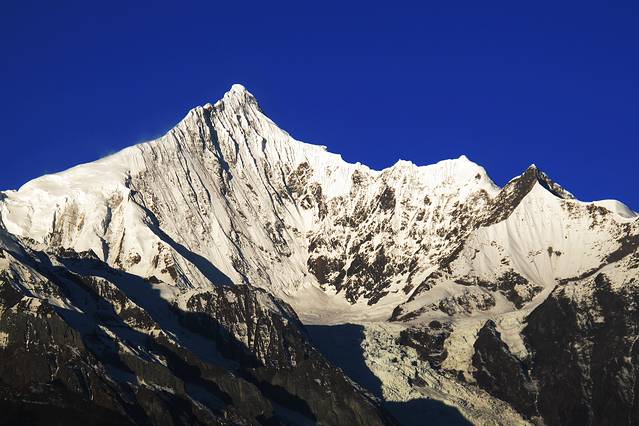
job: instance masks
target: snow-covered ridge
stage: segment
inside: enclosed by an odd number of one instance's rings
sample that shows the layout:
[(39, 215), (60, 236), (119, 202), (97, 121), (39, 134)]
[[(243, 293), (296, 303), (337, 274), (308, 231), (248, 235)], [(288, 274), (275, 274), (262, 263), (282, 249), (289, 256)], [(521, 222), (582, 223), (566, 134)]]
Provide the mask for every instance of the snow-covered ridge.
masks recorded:
[[(273, 238), (301, 253), (284, 272), (282, 287), (298, 288), (307, 279), (305, 235), (326, 231), (326, 225), (312, 211), (320, 208), (316, 199), (308, 209), (294, 208), (281, 198), (290, 195), (291, 180), (302, 164), (309, 166), (304, 185), (318, 184), (320, 202), (349, 217), (374, 200), (388, 186), (398, 203), (388, 224), (394, 233), (420, 228), (420, 238), (443, 238), (433, 233), (449, 225), (445, 215), (460, 212), (452, 205), (472, 199), (471, 205), (492, 200), (500, 191), (484, 169), (463, 156), (423, 167), (402, 159), (389, 168), (377, 171), (358, 163), (350, 164), (324, 147), (297, 141), (263, 114), (254, 96), (241, 85), (233, 85), (220, 101), (192, 109), (181, 122), (159, 139), (130, 147), (102, 159), (30, 181), (16, 191), (5, 191), (0, 206), (1, 220), (9, 232), (30, 238), (42, 244), (56, 243), (82, 250), (92, 250), (109, 262), (123, 262), (121, 255), (143, 258), (131, 267), (139, 273), (152, 275), (156, 272), (150, 263), (149, 253), (159, 253), (163, 247), (147, 226), (149, 209), (164, 223), (163, 231), (191, 249), (195, 249), (234, 281), (245, 281), (248, 277), (228, 263), (230, 258), (244, 258), (246, 270), (262, 270), (255, 278), (259, 285), (270, 286), (266, 264), (273, 262), (257, 252), (252, 262), (247, 259), (247, 249), (230, 240), (234, 233), (263, 248), (273, 247)], [(591, 204), (608, 210), (621, 220), (634, 220), (638, 215), (618, 201), (602, 201)], [(170, 217), (185, 214), (198, 216), (193, 226), (208, 234), (211, 239), (206, 245), (191, 229), (181, 229)], [(423, 269), (432, 265), (438, 252), (445, 252), (447, 245), (443, 242), (429, 252)], [(543, 172), (538, 172), (537, 184), (552, 192), (552, 183)], [(420, 250), (421, 241), (415, 239), (416, 235), (402, 239), (415, 240), (411, 250)], [(273, 236), (273, 224), (278, 222), (291, 229), (276, 231)], [(248, 219), (241, 226), (235, 217), (239, 213)], [(427, 218), (425, 223), (415, 223), (414, 216)], [(164, 210), (154, 206), (158, 201), (165, 206)], [(375, 229), (381, 226), (374, 221), (369, 225)], [(571, 195), (557, 185), (558, 191)], [(226, 200), (221, 206), (214, 200)], [(354, 181), (362, 183), (355, 190)], [(290, 277), (290, 269), (298, 271)]]
[[(316, 171), (318, 180), (326, 179), (327, 175), (322, 173), (327, 170), (338, 168), (350, 171), (343, 174), (340, 180), (347, 180), (353, 170), (363, 170), (373, 175), (395, 171), (402, 173), (417, 173), (422, 180), (437, 183), (451, 177), (460, 180), (468, 180), (470, 176), (479, 173), (487, 179), (488, 183), (499, 189), (490, 179), (484, 168), (471, 161), (464, 154), (456, 159), (446, 159), (434, 164), (420, 166), (409, 160), (399, 160), (391, 166), (380, 170), (373, 169), (359, 162), (349, 163), (342, 159), (341, 154), (328, 152), (326, 146), (310, 144), (295, 139), (279, 127), (262, 112), (255, 97), (242, 84), (233, 84), (230, 90), (218, 101), (193, 108), (176, 126), (159, 139), (134, 145), (90, 163), (82, 164), (58, 173), (43, 175), (24, 184), (17, 192), (24, 192), (40, 190), (50, 195), (66, 194), (67, 189), (83, 191), (96, 191), (95, 184), (108, 186), (118, 183), (123, 177), (135, 173), (146, 166), (138, 151), (149, 145), (156, 145), (163, 142), (179, 128), (192, 125), (192, 121), (202, 120), (205, 113), (213, 110), (239, 113), (258, 119), (250, 124), (257, 124), (271, 136), (275, 136), (262, 150), (268, 159), (270, 153), (281, 156), (283, 150), (293, 162), (309, 161), (318, 166)], [(635, 217), (639, 215), (618, 200), (601, 200), (592, 202), (624, 217)], [(340, 186), (338, 179), (333, 179), (333, 186)], [(9, 194), (16, 192), (9, 190), (2, 193)], [(532, 169), (537, 167), (532, 163)]]

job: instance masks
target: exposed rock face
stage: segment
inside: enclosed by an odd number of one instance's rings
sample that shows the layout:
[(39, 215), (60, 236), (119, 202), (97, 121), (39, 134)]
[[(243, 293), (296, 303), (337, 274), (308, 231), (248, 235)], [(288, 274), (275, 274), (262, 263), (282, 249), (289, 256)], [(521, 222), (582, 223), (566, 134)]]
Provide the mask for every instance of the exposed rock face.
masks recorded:
[(555, 288), (548, 298), (528, 315), (522, 333), (529, 356), (524, 359), (517, 358), (503, 341), (494, 321), (487, 321), (477, 334), (472, 361), (476, 383), (496, 397), (508, 402), (527, 418), (540, 420), (549, 425), (580, 424), (634, 424), (639, 422), (636, 393), (638, 386), (638, 360), (635, 342), (639, 336), (637, 325), (639, 320), (636, 267), (639, 254), (635, 251), (588, 277), (568, 280)]
[(206, 292), (184, 293), (172, 306), (155, 294), (162, 290), (148, 281), (111, 268), (92, 254), (65, 250), (54, 253), (34, 252), (24, 248), (5, 234), (3, 252), (5, 264), (0, 274), (0, 397), (11, 422), (23, 422), (23, 413), (30, 413), (35, 424), (46, 423), (46, 416), (59, 412), (69, 419), (93, 419), (99, 412), (103, 424), (252, 424), (307, 423), (340, 424), (385, 424), (390, 422), (373, 401), (364, 395), (309, 344), (303, 327), (290, 307), (262, 290), (243, 285), (228, 287), (213, 287)]
[(529, 378), (527, 368), (523, 363), (510, 353), (509, 347), (501, 339), (500, 333), (496, 329), (495, 323), (489, 320), (480, 330), (474, 345), (473, 365), (476, 369), (474, 376), (478, 385), (493, 395), (512, 404), (514, 408), (529, 418), (536, 415), (534, 388)]
[(400, 292), (408, 295), (424, 276), (424, 266), (440, 260), (454, 247), (451, 243), (467, 234), (477, 212), (487, 203), (494, 188), (482, 169), (464, 159), (437, 164), (433, 174), (441, 173), (443, 182), (459, 180), (461, 187), (430, 182), (422, 177), (428, 173), (409, 163), (401, 162), (392, 168), (375, 175), (361, 171), (354, 172), (351, 181), (351, 189), (348, 195), (335, 198), (328, 202), (327, 215), (318, 223), (318, 229), (310, 232), (308, 267), (320, 284), (332, 286), (352, 304), (362, 299), (369, 305), (374, 305), (390, 294)]
[(429, 324), (421, 328), (409, 328), (401, 331), (398, 344), (405, 346), (413, 347), (422, 359), (428, 361), (433, 368), (437, 369), (441, 367), (441, 363), (445, 360), (448, 354), (444, 346), (445, 340), (449, 337), (451, 329), (450, 324), (443, 324), (438, 321), (434, 320)]
[(265, 394), (281, 405), (294, 407), (298, 404), (309, 417), (325, 424), (383, 424), (391, 421), (380, 415), (374, 403), (361, 395), (345, 377), (325, 360), (310, 344), (301, 324), (292, 309), (283, 302), (274, 298), (264, 291), (246, 286), (236, 286), (216, 289), (192, 295), (184, 302), (184, 310), (180, 314), (180, 322), (190, 329), (214, 340), (220, 350), (227, 358), (243, 362), (245, 366), (244, 375)]
[(639, 388), (639, 360), (635, 342), (639, 335), (639, 312), (637, 308), (638, 295), (635, 281), (621, 287), (612, 283), (611, 278), (603, 272), (578, 285), (574, 284), (558, 289), (530, 315), (524, 334), (531, 349), (532, 371), (539, 387), (538, 410), (548, 424), (636, 424), (639, 420), (639, 403), (636, 392)]
[(390, 421), (376, 404), (310, 346), (302, 322), (318, 325), (357, 324), (365, 337), (357, 344), (370, 369), (382, 375), (376, 394), (397, 403), (428, 396), (457, 406), (464, 416), (479, 423), (495, 421), (494, 411), (509, 412), (509, 422), (579, 423), (636, 422), (635, 381), (635, 289), (639, 268), (639, 221), (636, 214), (618, 201), (581, 202), (533, 165), (500, 189), (490, 179), (483, 168), (463, 157), (420, 167), (403, 160), (380, 172), (348, 162), (320, 147), (296, 141), (264, 115), (253, 95), (236, 85), (220, 101), (195, 108), (162, 138), (128, 148), (101, 160), (29, 182), (18, 191), (0, 192), (0, 350), (7, 362), (0, 366), (0, 391), (8, 413), (32, 412), (36, 422), (47, 413), (72, 412), (81, 417), (99, 411), (105, 421), (162, 424), (252, 424), (259, 423), (382, 424)]

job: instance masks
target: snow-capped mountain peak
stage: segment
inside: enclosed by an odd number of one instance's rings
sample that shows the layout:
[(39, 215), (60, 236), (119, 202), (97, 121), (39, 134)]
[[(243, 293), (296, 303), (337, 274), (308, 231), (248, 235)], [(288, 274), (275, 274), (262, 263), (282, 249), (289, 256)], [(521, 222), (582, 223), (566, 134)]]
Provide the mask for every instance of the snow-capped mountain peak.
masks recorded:
[[(156, 235), (141, 246), (137, 237), (129, 241), (126, 228), (138, 229), (153, 215), (167, 234), (208, 258), (233, 281), (250, 282), (281, 294), (305, 287), (309, 270), (322, 286), (329, 282), (340, 294), (357, 276), (349, 266), (358, 256), (375, 261), (365, 252), (384, 250), (385, 261), (407, 262), (418, 253), (420, 267), (399, 274), (373, 291), (357, 292), (346, 299), (352, 301), (391, 297), (393, 287), (406, 287), (406, 282), (427, 271), (457, 246), (450, 232), (461, 238), (475, 226), (499, 222), (508, 217), (536, 184), (563, 200), (575, 198), (534, 165), (501, 189), (496, 186), (483, 168), (464, 156), (421, 167), (404, 160), (380, 172), (358, 164), (349, 164), (323, 147), (296, 141), (261, 112), (253, 95), (238, 83), (210, 108), (196, 107), (177, 126), (160, 139), (129, 148), (102, 160), (38, 179), (15, 192), (8, 192), (0, 207), (6, 229), (44, 243), (58, 240), (79, 250), (92, 250), (112, 262), (122, 262), (122, 256), (137, 258), (144, 251), (164, 251)], [(167, 269), (140, 262), (130, 266), (146, 276), (163, 276), (168, 282), (199, 286), (183, 277), (160, 272)], [(318, 240), (334, 232), (332, 246), (340, 248), (328, 257), (317, 249)], [(374, 228), (376, 233), (388, 232), (387, 246), (377, 237), (363, 245), (352, 237), (368, 238)], [(286, 256), (275, 264), (263, 249), (296, 255)], [(317, 262), (329, 262), (335, 269), (319, 273)], [(175, 223), (170, 218), (177, 214), (188, 219), (187, 223)], [(180, 269), (198, 271), (187, 261)], [(401, 251), (392, 242), (402, 239)], [(344, 258), (339, 249), (351, 253)], [(172, 261), (184, 263), (179, 255)], [(339, 283), (325, 274), (339, 278)]]
[(537, 183), (541, 185), (550, 192), (559, 198), (568, 199), (574, 199), (573, 194), (566, 190), (558, 184), (553, 181), (547, 174), (538, 168), (535, 164), (531, 164), (528, 168), (524, 174), (529, 173), (535, 176)]
[(238, 105), (248, 104), (258, 106), (257, 100), (252, 93), (251, 93), (241, 84), (236, 83), (231, 86), (230, 90), (225, 93), (223, 97), (220, 101), (223, 103)]
[[(478, 383), (500, 399), (511, 400), (483, 383), (480, 372), (496, 367), (486, 364), (498, 346), (503, 362), (515, 365), (536, 351), (525, 344), (525, 319), (558, 293), (561, 286), (594, 280), (597, 274), (608, 274), (614, 281), (612, 288), (634, 287), (639, 230), (637, 214), (618, 201), (581, 202), (533, 164), (501, 188), (493, 183), (485, 169), (464, 156), (423, 166), (402, 160), (379, 172), (359, 163), (350, 164), (324, 147), (296, 140), (265, 115), (254, 96), (241, 85), (233, 85), (220, 101), (195, 108), (163, 137), (125, 149), (101, 160), (33, 180), (16, 191), (0, 192), (0, 271), (7, 277), (20, 277), (31, 297), (55, 305), (83, 309), (76, 294), (57, 293), (41, 283), (50, 280), (98, 283), (101, 292), (115, 292), (110, 283), (76, 276), (129, 277), (118, 290), (128, 294), (122, 306), (147, 308), (152, 313), (157, 306), (141, 306), (152, 292), (159, 306), (170, 305), (187, 311), (235, 314), (237, 301), (256, 305), (271, 323), (294, 324), (297, 317), (278, 298), (290, 304), (301, 320), (309, 324), (357, 323), (380, 332), (383, 339), (417, 349), (436, 369), (419, 371), (428, 375), (441, 394), (454, 399), (453, 393)], [(391, 371), (400, 363), (388, 361), (384, 385), (392, 395), (406, 395), (416, 378), (397, 379)], [(265, 362), (267, 342), (253, 343), (245, 321), (233, 325), (233, 334)], [(367, 339), (367, 357), (386, 356), (396, 349)], [(516, 401), (514, 406), (526, 415), (537, 411)], [(453, 372), (466, 383), (459, 384), (445, 372)], [(173, 311), (165, 310), (157, 317), (170, 318)], [(482, 350), (494, 351), (478, 360)], [(472, 413), (491, 411), (494, 405)], [(90, 270), (71, 269), (79, 264)], [(60, 274), (67, 267), (71, 275)]]

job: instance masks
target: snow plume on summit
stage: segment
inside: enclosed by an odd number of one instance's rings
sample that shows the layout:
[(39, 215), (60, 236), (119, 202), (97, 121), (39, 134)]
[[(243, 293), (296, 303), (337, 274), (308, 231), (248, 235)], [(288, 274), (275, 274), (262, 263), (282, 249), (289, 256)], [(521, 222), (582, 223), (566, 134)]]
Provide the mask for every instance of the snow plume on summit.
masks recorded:
[[(51, 411), (77, 403), (82, 416), (100, 409), (111, 418), (159, 424), (162, 413), (172, 413), (176, 424), (272, 421), (287, 424), (390, 424), (394, 416), (406, 423), (409, 406), (425, 406), (427, 399), (441, 401), (458, 417), (478, 423), (564, 423), (561, 412), (594, 424), (607, 416), (633, 419), (632, 405), (622, 398), (606, 405), (597, 385), (624, 391), (635, 387), (611, 369), (614, 364), (635, 371), (636, 362), (625, 350), (637, 334), (634, 307), (639, 259), (639, 222), (635, 213), (617, 201), (582, 202), (533, 165), (500, 189), (482, 167), (463, 157), (422, 167), (402, 160), (382, 171), (347, 162), (324, 147), (297, 141), (266, 116), (254, 96), (241, 85), (233, 85), (220, 101), (195, 108), (163, 137), (122, 150), (101, 160), (33, 180), (17, 191), (0, 192), (0, 349), (6, 359), (24, 360), (0, 370), (2, 396), (19, 410), (35, 401)], [(344, 348), (342, 357), (334, 357), (325, 337)], [(29, 367), (32, 373), (17, 380), (9, 369)], [(53, 353), (48, 361), (34, 355), (33, 345)], [(551, 353), (572, 353), (557, 363)], [(561, 385), (551, 378), (568, 370)], [(592, 347), (577, 347), (586, 338)], [(33, 336), (20, 323), (38, 332)], [(181, 406), (178, 417), (170, 410)], [(63, 372), (54, 365), (69, 365)]]

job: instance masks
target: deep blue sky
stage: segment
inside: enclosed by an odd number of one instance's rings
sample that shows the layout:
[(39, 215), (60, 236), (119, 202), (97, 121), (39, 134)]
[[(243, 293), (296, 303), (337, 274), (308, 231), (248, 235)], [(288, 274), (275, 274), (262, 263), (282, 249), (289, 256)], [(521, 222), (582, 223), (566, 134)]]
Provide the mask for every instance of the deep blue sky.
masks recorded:
[(439, 1), (413, 4), (396, 1), (377, 6), (367, 2), (172, 2), (119, 2), (3, 0), (0, 6), (0, 165), (0, 189), (16, 188), (33, 177), (95, 159), (123, 147), (159, 136), (181, 119), (191, 107), (219, 99), (234, 81), (243, 84), (256, 95), (267, 115), (300, 140), (326, 145), (349, 161), (360, 161), (375, 168), (387, 167), (401, 158), (423, 165), (464, 154), (485, 167), (499, 185), (534, 163), (583, 200), (617, 198), (639, 210), (637, 183), (639, 132), (639, 5), (636, 1), (544, 2)]

